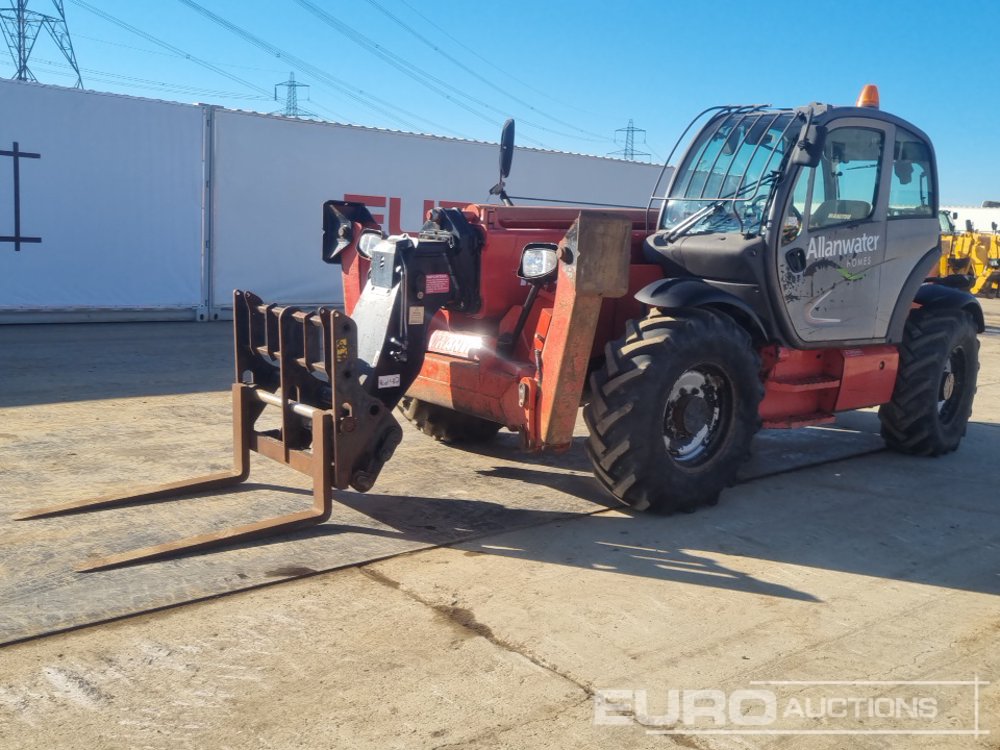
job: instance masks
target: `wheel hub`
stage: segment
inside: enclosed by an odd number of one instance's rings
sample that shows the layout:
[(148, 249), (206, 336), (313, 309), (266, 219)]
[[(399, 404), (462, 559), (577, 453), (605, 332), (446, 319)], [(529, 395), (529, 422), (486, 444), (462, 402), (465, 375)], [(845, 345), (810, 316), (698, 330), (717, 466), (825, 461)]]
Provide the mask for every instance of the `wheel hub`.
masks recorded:
[(962, 398), (961, 392), (964, 387), (964, 354), (960, 346), (951, 351), (944, 365), (939, 388), (937, 408), (941, 419), (947, 422), (956, 412), (958, 403)]
[(668, 397), (664, 417), (664, 440), (668, 453), (677, 461), (683, 463), (698, 463), (713, 452), (719, 442), (725, 410), (728, 409), (729, 397), (728, 382), (714, 367), (699, 366), (683, 372), (674, 384)]
[(690, 436), (695, 435), (707, 426), (712, 415), (712, 411), (707, 401), (699, 394), (682, 394), (674, 409), (674, 422), (679, 431)]
[(953, 372), (946, 373), (942, 383), (941, 394), (941, 400), (946, 401), (951, 398), (954, 392), (955, 384), (955, 377)]

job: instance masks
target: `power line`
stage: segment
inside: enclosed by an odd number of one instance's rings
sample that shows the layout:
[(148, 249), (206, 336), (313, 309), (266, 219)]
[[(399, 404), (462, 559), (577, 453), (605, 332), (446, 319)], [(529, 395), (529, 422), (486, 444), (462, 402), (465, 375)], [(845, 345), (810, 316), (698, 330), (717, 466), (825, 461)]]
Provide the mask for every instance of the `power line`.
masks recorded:
[[(139, 52), (160, 57), (167, 57), (179, 59), (184, 59), (184, 56), (169, 52), (149, 49), (121, 43), (77, 33), (75, 37), (89, 40), (101, 44)], [(283, 70), (272, 68), (262, 68), (254, 66), (238, 65), (238, 64), (214, 61), (209, 60), (214, 64), (226, 68), (239, 69), (272, 74), (281, 74)]]
[[(450, 86), (446, 82), (415, 66), (350, 26), (331, 15), (307, 0), (295, 0), (302, 6), (336, 31), (363, 48), (370, 51), (413, 80), (473, 115), (492, 125), (496, 125), (498, 121), (460, 99), (466, 99), (485, 109), (492, 109), (503, 116), (507, 116), (488, 104)], [(181, 0), (181, 2), (190, 2), (190, 0)]]
[[(366, 35), (325, 11), (309, 0), (294, 0), (300, 5), (336, 31), (354, 43), (369, 51), (421, 85), (477, 117), (495, 126), (508, 117), (507, 113), (469, 94), (411, 63), (404, 58), (392, 52)], [(565, 136), (567, 135), (524, 120), (521, 121), (537, 128)], [(524, 138), (543, 148), (547, 148), (546, 144), (531, 138)], [(496, 118), (485, 114), (481, 110), (489, 110), (496, 113)], [(187, 4), (192, 4), (193, 0), (179, 0)]]
[(114, 16), (91, 5), (83, 0), (69, 0), (74, 4), (85, 9), (107, 21), (124, 29), (152, 43), (192, 62), (253, 90), (268, 98), (272, 95), (270, 91), (218, 67), (131, 25)]
[(30, 57), (41, 30), (45, 29), (76, 73), (76, 88), (84, 88), (65, 16), (64, 4), (62, 0), (52, 0), (58, 15), (54, 16), (27, 9), (28, 0), (13, 0), (13, 4), (8, 8), (0, 8), (0, 29), (17, 68), (14, 79), (25, 81), (38, 81), (28, 66)]
[[(412, 130), (421, 131), (420, 127), (400, 115), (425, 122), (434, 128), (463, 137), (451, 129), (403, 109), (397, 105), (385, 101), (363, 90), (355, 88), (327, 72), (268, 42), (205, 8), (192, 0), (177, 0), (254, 46), (292, 65), (294, 68), (353, 100)], [(72, 0), (77, 3), (82, 0)]]
[[(573, 124), (541, 111), (530, 103), (512, 93), (480, 74), (460, 60), (442, 49), (412, 26), (401, 19), (386, 8), (377, 0), (366, 0), (374, 7), (410, 34), (414, 36), (451, 63), (496, 91), (534, 112), (561, 125), (586, 135), (582, 136), (549, 131), (567, 137), (596, 142), (604, 142), (609, 140), (604, 136), (585, 130)], [(538, 125), (533, 126), (544, 130), (548, 129)], [(527, 121), (520, 120), (528, 125)]]
[[(564, 102), (552, 97), (550, 93), (541, 90), (513, 75), (508, 70), (486, 58), (477, 51), (449, 32), (406, 0), (397, 0), (403, 5), (429, 25), (437, 30), (450, 40), (470, 54), (519, 85), (559, 105), (568, 107), (593, 117), (602, 117), (603, 115), (589, 111), (571, 103)], [(608, 140), (603, 136), (601, 140)]]
[(635, 148), (635, 134), (642, 134), (642, 144), (645, 145), (645, 129), (636, 128), (632, 119), (630, 118), (626, 127), (615, 130), (615, 142), (618, 143), (618, 133), (624, 133), (624, 148), (610, 153), (608, 155), (619, 155), (628, 160), (635, 160), (636, 156), (650, 156), (650, 153), (643, 151), (637, 151)]
[[(272, 92), (242, 78), (222, 69), (217, 65), (206, 61), (133, 26), (112, 15), (100, 10), (81, 0), (69, 0), (75, 4), (97, 15), (105, 20), (126, 30), (174, 54), (207, 69), (208, 69), (261, 94), (263, 98), (270, 100), (272, 96)], [(324, 111), (331, 115), (333, 119), (343, 122), (348, 121), (343, 115), (323, 106), (314, 103), (315, 107)]]
[[(112, 83), (126, 83), (133, 87), (176, 93), (210, 96), (222, 98), (244, 100), (267, 101), (270, 97), (260, 96), (178, 84), (131, 76), (87, 68), (80, 68), (82, 72), (88, 73), (88, 80), (95, 80)], [(40, 63), (47, 67), (54, 69), (65, 69), (71, 66), (49, 60), (34, 58)], [(59, 75), (68, 75), (52, 70)]]

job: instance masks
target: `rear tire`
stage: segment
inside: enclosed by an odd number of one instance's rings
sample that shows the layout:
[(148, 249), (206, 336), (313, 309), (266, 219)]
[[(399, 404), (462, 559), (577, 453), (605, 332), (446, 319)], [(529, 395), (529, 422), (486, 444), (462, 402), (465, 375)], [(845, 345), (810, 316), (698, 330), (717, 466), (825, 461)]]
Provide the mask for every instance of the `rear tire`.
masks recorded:
[(501, 428), (501, 424), (418, 399), (406, 397), (401, 402), (398, 408), (404, 417), (425, 434), (447, 443), (482, 443), (492, 440)]
[(921, 310), (911, 312), (905, 328), (896, 383), (891, 401), (880, 407), (881, 434), (889, 448), (900, 453), (925, 456), (938, 456), (955, 450), (965, 433), (977, 387), (979, 341), (975, 324), (968, 314), (960, 310)]
[(591, 434), (586, 447), (599, 481), (620, 501), (637, 510), (678, 511), (716, 502), (721, 491), (734, 481), (739, 468), (749, 454), (751, 440), (760, 427), (759, 406), (765, 392), (760, 376), (760, 359), (747, 332), (726, 315), (695, 309), (682, 309), (665, 314), (655, 311), (641, 321), (629, 321), (625, 338), (607, 344), (605, 366), (591, 377), (592, 399), (583, 412)]

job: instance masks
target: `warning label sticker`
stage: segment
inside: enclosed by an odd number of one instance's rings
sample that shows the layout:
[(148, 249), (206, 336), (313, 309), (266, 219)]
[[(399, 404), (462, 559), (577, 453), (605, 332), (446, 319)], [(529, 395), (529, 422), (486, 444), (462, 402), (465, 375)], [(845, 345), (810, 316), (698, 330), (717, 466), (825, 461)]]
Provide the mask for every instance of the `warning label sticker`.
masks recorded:
[(401, 379), (399, 374), (395, 374), (391, 375), (378, 376), (378, 388), (382, 389), (395, 387), (399, 387), (401, 383)]
[(450, 290), (450, 280), (448, 274), (428, 274), (425, 278), (425, 294), (435, 294), (448, 293)]
[(348, 340), (345, 338), (337, 338), (335, 344), (335, 356), (337, 362), (343, 362), (348, 358), (349, 348)]
[(411, 325), (423, 325), (425, 317), (425, 309), (421, 306), (409, 306), (408, 323)]

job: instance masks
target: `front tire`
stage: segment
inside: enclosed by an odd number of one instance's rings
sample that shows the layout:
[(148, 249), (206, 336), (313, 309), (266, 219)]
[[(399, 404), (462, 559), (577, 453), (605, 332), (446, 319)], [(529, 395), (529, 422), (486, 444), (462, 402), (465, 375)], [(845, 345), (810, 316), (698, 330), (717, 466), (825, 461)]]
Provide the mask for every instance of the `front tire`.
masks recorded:
[(760, 427), (759, 406), (765, 392), (760, 376), (760, 359), (747, 332), (726, 315), (697, 309), (680, 309), (667, 314), (655, 311), (640, 322), (629, 321), (625, 338), (607, 344), (605, 367), (593, 374), (591, 381), (592, 399), (583, 412), (591, 434), (586, 447), (599, 481), (620, 501), (637, 510), (678, 511), (716, 502), (721, 491), (734, 481), (739, 468), (749, 454), (751, 440)]
[(891, 401), (880, 407), (881, 434), (889, 448), (900, 453), (925, 456), (938, 456), (955, 450), (964, 436), (971, 413), (977, 386), (979, 343), (975, 324), (969, 315), (961, 310), (930, 310), (920, 309), (911, 313), (907, 321), (900, 351), (899, 369)]

